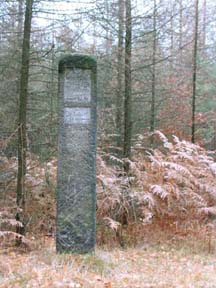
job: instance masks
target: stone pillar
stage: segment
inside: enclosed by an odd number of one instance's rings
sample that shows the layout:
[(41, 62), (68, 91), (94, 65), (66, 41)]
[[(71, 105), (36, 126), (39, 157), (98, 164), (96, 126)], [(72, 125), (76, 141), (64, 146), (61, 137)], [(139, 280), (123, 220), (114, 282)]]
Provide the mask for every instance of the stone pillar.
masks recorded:
[(90, 56), (74, 54), (74, 55), (65, 56), (59, 63), (59, 103), (60, 109), (59, 142), (58, 173), (57, 180), (57, 223), (56, 242), (57, 252), (64, 253), (84, 253), (93, 251), (95, 243), (95, 235), (96, 193), (96, 95), (96, 60)]

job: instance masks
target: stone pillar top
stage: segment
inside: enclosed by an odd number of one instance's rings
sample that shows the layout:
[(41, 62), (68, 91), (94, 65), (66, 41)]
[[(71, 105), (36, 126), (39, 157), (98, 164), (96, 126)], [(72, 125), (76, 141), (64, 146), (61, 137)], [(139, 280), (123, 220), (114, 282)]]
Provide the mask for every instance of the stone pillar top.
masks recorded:
[(88, 55), (80, 54), (70, 54), (68, 55), (64, 55), (61, 60), (60, 58), (59, 65), (59, 73), (65, 72), (64, 71), (64, 70), (69, 68), (70, 69), (76, 68), (85, 69), (89, 69), (96, 70), (97, 65), (96, 58), (92, 56)]

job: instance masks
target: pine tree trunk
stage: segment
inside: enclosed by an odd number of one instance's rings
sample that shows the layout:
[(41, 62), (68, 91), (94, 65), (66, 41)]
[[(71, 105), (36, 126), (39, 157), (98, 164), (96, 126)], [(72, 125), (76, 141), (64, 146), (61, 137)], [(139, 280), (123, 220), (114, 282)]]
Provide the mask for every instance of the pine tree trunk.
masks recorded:
[(119, 8), (118, 15), (118, 57), (117, 78), (117, 86), (116, 107), (116, 120), (117, 140), (117, 147), (121, 148), (122, 147), (123, 127), (123, 103), (124, 99), (123, 90), (123, 82), (124, 66), (123, 62), (124, 58), (123, 52), (124, 52), (123, 42), (124, 32), (124, 2), (123, 0), (119, 0), (118, 3), (118, 10)]
[(19, 49), (22, 45), (21, 44), (22, 35), (23, 27), (23, 0), (19, 0), (18, 5), (18, 43)]
[(171, 29), (170, 34), (171, 32), (170, 39), (171, 44), (170, 47), (170, 69), (172, 73), (174, 58), (173, 60), (174, 54), (174, 10), (173, 12), (174, 8), (172, 7), (171, 17), (170, 22), (170, 31)]
[(157, 9), (156, 0), (154, 0), (154, 4), (153, 21), (153, 44), (152, 65), (152, 88), (151, 107), (151, 117), (150, 126), (150, 130), (152, 133), (155, 129), (155, 101), (156, 83), (156, 47), (157, 36), (156, 25), (156, 11)]
[(180, 63), (182, 59), (182, 50), (183, 44), (182, 40), (183, 34), (183, 9), (182, 0), (180, 0), (179, 3), (179, 41), (180, 57)]
[(196, 93), (197, 75), (197, 59), (198, 37), (198, 33), (199, 15), (199, 0), (195, 0), (195, 11), (196, 9), (195, 16), (195, 21), (194, 38), (194, 42), (193, 61), (193, 78), (192, 97), (192, 130), (191, 139), (192, 143), (195, 143), (195, 122), (196, 104)]
[(126, 29), (125, 46), (125, 92), (124, 113), (124, 157), (126, 158), (130, 157), (131, 151), (132, 126), (132, 108), (131, 77), (131, 70), (132, 38), (132, 29), (131, 8), (131, 0), (126, 0), (126, 21), (125, 25)]
[(204, 0), (203, 7), (203, 27), (202, 31), (203, 29), (202, 34), (202, 44), (204, 52), (205, 55), (206, 38), (206, 23), (207, 7), (207, 0)]
[(27, 147), (26, 124), (27, 101), (28, 89), (29, 68), (30, 48), (30, 42), (31, 26), (32, 12), (33, 0), (26, 0), (26, 5), (24, 25), (24, 31), (22, 49), (22, 58), (20, 78), (19, 93), (19, 101), (18, 136), (18, 163), (17, 186), (17, 205), (23, 208), (25, 204), (25, 185), (26, 163), (26, 151)]

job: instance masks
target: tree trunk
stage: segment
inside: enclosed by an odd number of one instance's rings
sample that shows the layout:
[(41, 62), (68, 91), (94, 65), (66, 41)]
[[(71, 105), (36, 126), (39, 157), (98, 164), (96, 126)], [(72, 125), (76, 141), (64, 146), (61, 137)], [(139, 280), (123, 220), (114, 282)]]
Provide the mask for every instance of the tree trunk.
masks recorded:
[(32, 12), (33, 0), (26, 0), (26, 5), (24, 25), (24, 31), (22, 49), (22, 58), (20, 78), (19, 93), (19, 98), (18, 133), (18, 163), (17, 186), (17, 205), (23, 208), (25, 204), (25, 185), (26, 163), (26, 151), (27, 147), (26, 124), (27, 101), (28, 89), (29, 68), (30, 48), (30, 40), (31, 28)]
[(154, 0), (154, 4), (153, 21), (153, 43), (152, 66), (152, 88), (151, 107), (151, 117), (150, 126), (150, 130), (152, 133), (155, 129), (155, 101), (156, 83), (156, 50), (157, 42), (156, 44), (157, 38), (156, 40), (157, 36), (156, 25), (157, 25), (156, 20), (156, 13), (157, 7), (156, 0)]
[(183, 45), (182, 40), (183, 34), (182, 36), (183, 30), (183, 9), (182, 0), (179, 0), (179, 44), (180, 54), (182, 57), (182, 49)]
[[(110, 54), (111, 42), (111, 37), (110, 33), (111, 34), (109, 29), (108, 28), (107, 26), (106, 33), (106, 54), (108, 58)], [(110, 19), (109, 21), (110, 18), (110, 8), (109, 1), (107, 0), (105, 0), (105, 4), (106, 18), (109, 23)]]
[(125, 46), (125, 92), (124, 113), (124, 157), (126, 158), (130, 157), (131, 151), (132, 126), (132, 108), (131, 77), (131, 65), (132, 43), (132, 29), (131, 8), (131, 0), (126, 0), (126, 21), (125, 25), (126, 29)]
[(170, 47), (170, 64), (171, 72), (174, 67), (174, 8), (172, 7), (171, 17), (170, 24), (170, 30), (171, 28), (170, 34), (171, 32), (170, 39), (171, 44)]
[(198, 33), (199, 15), (199, 0), (195, 0), (195, 19), (194, 38), (194, 42), (193, 61), (193, 79), (192, 98), (192, 130), (191, 139), (192, 143), (195, 143), (195, 122), (196, 104), (196, 93), (197, 75), (197, 57), (198, 37)]
[(183, 9), (182, 0), (179, 0), (179, 52), (180, 50), (179, 57), (179, 65), (183, 64), (182, 63), (183, 53), (183, 40), (182, 42), (183, 34)]
[(202, 34), (202, 43), (204, 54), (205, 54), (206, 38), (206, 23), (207, 7), (207, 0), (204, 0), (203, 7), (203, 27), (202, 31), (203, 29)]
[(123, 82), (124, 66), (123, 62), (124, 58), (123, 52), (124, 52), (123, 42), (124, 32), (124, 0), (119, 0), (118, 3), (118, 53), (118, 57), (117, 78), (117, 86), (116, 107), (116, 120), (117, 140), (117, 147), (121, 148), (122, 147), (123, 125), (123, 103), (124, 99), (123, 92)]
[(21, 43), (23, 27), (23, 0), (19, 0), (18, 5), (18, 42), (19, 50), (22, 45)]

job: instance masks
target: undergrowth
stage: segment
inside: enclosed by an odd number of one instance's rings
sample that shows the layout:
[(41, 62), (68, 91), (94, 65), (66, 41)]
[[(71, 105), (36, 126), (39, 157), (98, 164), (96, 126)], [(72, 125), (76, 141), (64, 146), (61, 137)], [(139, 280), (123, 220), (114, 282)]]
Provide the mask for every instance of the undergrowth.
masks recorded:
[[(199, 146), (186, 141), (181, 141), (174, 135), (172, 141), (168, 141), (167, 137), (158, 130), (151, 137), (151, 141), (156, 148), (150, 149), (148, 143), (149, 136), (137, 135), (136, 145), (134, 145), (131, 159), (120, 159), (106, 153), (98, 155), (98, 188), (97, 192), (98, 198), (98, 212), (97, 210), (98, 221), (104, 223), (116, 232), (116, 238), (122, 245), (125, 238), (132, 238), (129, 242), (136, 242), (137, 238), (143, 234), (142, 232), (145, 226), (153, 223), (159, 223), (164, 229), (190, 232), (197, 228), (199, 229), (201, 224), (207, 224), (206, 229), (210, 230), (214, 229), (216, 213), (216, 164), (211, 156), (209, 156), (207, 151)], [(100, 235), (102, 244), (109, 235), (105, 227)], [(125, 162), (129, 163), (129, 171), (126, 175), (123, 169), (118, 167), (123, 167)], [(113, 162), (113, 166), (108, 166), (105, 161), (108, 157)], [(126, 230), (127, 237), (124, 236)]]
[[(169, 141), (165, 135), (156, 130), (149, 142), (149, 135), (137, 135), (131, 159), (122, 159), (98, 149), (97, 162), (97, 237), (99, 245), (115, 242), (123, 247), (127, 245), (135, 245), (144, 237), (144, 233), (148, 226), (155, 227), (159, 224), (161, 228), (168, 230), (172, 233), (189, 233), (204, 225), (208, 234), (215, 227), (216, 207), (216, 164), (207, 151), (199, 146), (186, 141), (181, 141), (175, 136)], [(26, 200), (25, 219), (20, 223), (15, 221), (15, 191), (17, 158), (8, 159), (1, 157), (1, 169), (6, 171), (6, 179), (1, 180), (1, 190), (0, 237), (8, 238), (17, 236), (12, 228), (18, 225), (24, 225), (26, 234), (31, 237), (41, 235), (55, 236), (55, 194), (57, 162), (54, 158), (45, 163), (41, 163), (36, 155), (29, 155), (27, 164), (26, 187)], [(124, 173), (125, 162), (129, 167), (128, 173)], [(149, 143), (153, 144), (150, 149)]]

